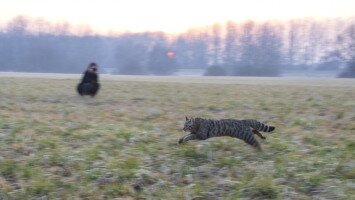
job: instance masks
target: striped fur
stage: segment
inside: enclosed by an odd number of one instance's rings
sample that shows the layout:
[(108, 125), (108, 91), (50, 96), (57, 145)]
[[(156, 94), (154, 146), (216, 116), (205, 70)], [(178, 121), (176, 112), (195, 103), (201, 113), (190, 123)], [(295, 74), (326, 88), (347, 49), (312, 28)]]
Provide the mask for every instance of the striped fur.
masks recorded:
[(249, 119), (250, 120), (245, 120), (225, 119), (217, 120), (198, 118), (190, 118), (190, 119), (186, 117), (186, 119), (183, 130), (191, 133), (186, 135), (179, 140), (179, 144), (191, 140), (205, 140), (212, 137), (227, 136), (234, 137), (240, 139), (244, 141), (248, 144), (260, 150), (261, 148), (259, 142), (255, 139), (254, 134), (258, 135), (261, 139), (266, 139), (259, 131), (265, 132), (269, 132), (273, 131), (276, 127), (266, 125), (255, 120)]

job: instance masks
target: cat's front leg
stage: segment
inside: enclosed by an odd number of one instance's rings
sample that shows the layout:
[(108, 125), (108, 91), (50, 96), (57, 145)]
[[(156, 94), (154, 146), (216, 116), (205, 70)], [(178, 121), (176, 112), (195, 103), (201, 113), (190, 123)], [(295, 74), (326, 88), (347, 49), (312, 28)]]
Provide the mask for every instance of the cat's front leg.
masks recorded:
[(198, 138), (196, 134), (192, 133), (191, 133), (187, 135), (186, 135), (183, 137), (179, 139), (179, 144), (184, 143), (190, 140), (197, 140)]

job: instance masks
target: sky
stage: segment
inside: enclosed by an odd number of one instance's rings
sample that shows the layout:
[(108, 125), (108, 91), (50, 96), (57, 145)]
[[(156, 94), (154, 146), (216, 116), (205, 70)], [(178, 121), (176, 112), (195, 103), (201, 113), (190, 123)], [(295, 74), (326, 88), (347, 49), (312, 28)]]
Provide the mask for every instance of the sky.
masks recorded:
[(355, 15), (355, 0), (0, 0), (0, 23), (5, 23), (14, 17), (20, 15), (36, 18), (42, 18), (51, 22), (68, 22), (74, 25), (88, 25), (98, 32), (120, 32), (129, 31), (133, 32), (150, 31), (162, 31), (170, 33), (176, 33), (183, 32), (191, 28), (200, 27), (218, 22), (251, 20), (284, 20), (296, 18), (320, 18), (349, 17)]

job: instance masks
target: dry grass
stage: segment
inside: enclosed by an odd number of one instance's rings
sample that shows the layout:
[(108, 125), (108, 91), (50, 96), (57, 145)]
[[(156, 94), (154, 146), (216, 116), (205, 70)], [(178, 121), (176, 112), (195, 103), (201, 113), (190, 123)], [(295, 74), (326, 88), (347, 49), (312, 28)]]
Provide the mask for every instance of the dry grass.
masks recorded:
[[(250, 199), (309, 199), (313, 198), (342, 199), (355, 198), (355, 80), (345, 79), (310, 79), (258, 78), (148, 77), (102, 76), (102, 89), (96, 98), (82, 98), (75, 93), (76, 80), (72, 76), (55, 78), (37, 77), (27, 78), (2, 75), (0, 93), (0, 199), (26, 199), (43, 197), (71, 199), (80, 198), (97, 199), (121, 197), (131, 199), (143, 197), (150, 199), (213, 199), (220, 197), (227, 199), (245, 198)], [(185, 115), (212, 118), (254, 118), (277, 127), (276, 132), (267, 136), (267, 141), (261, 141), (264, 152), (260, 154), (239, 140), (226, 137), (194, 142), (179, 146), (176, 141), (183, 135), (181, 129)]]

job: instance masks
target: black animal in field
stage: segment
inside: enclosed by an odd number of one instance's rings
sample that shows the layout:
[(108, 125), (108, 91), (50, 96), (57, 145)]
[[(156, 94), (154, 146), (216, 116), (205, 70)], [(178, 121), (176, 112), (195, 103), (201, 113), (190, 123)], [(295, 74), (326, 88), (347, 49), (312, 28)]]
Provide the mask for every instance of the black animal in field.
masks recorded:
[(88, 66), (87, 70), (84, 72), (83, 77), (81, 81), (77, 86), (77, 91), (81, 96), (85, 95), (89, 95), (92, 97), (94, 97), (97, 93), (100, 87), (100, 85), (98, 82), (98, 67), (96, 63), (90, 63)]

